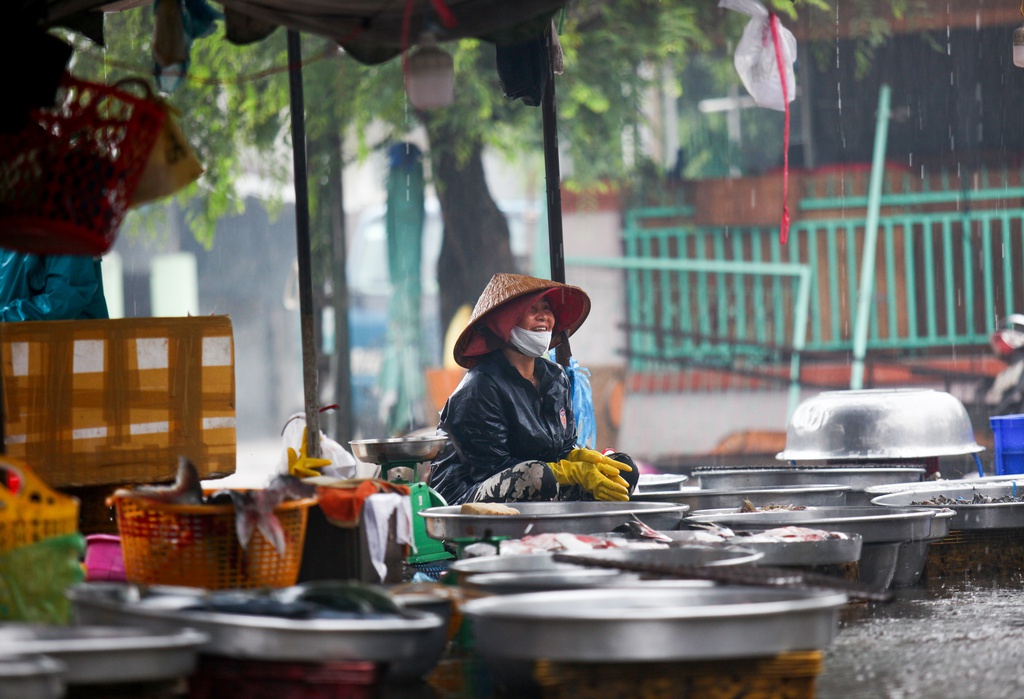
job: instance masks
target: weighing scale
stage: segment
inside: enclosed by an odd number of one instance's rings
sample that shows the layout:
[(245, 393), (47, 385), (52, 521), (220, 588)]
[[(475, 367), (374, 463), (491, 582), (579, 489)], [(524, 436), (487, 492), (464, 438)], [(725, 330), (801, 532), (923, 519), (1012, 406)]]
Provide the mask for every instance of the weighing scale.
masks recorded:
[(454, 555), (444, 548), (443, 542), (427, 536), (425, 520), (417, 513), (430, 507), (447, 506), (445, 499), (425, 483), (416, 481), (416, 467), (421, 463), (431, 461), (448, 442), (447, 436), (425, 436), (384, 439), (355, 440), (350, 442), (353, 453), (361, 461), (378, 464), (381, 468), (381, 478), (390, 482), (407, 485), (410, 490), (413, 539), (416, 551), (407, 557), (408, 564), (423, 567), (427, 564), (454, 559)]

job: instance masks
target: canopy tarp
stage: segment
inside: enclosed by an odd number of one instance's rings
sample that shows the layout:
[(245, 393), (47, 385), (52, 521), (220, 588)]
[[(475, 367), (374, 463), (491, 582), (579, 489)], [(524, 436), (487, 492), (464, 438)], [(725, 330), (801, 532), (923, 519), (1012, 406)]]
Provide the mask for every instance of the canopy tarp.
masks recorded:
[[(499, 43), (517, 43), (542, 32), (554, 13), (565, 5), (565, 0), (220, 0), (226, 19), (228, 36), (237, 35), (260, 39), (278, 26), (323, 36), (335, 40), (356, 60), (372, 64), (383, 62), (399, 54), (417, 40), (421, 32), (430, 28), (441, 42), (476, 36)], [(74, 26), (88, 20), (82, 14), (104, 9), (122, 9), (148, 4), (149, 0), (36, 0), (28, 6), (38, 5), (48, 26)]]

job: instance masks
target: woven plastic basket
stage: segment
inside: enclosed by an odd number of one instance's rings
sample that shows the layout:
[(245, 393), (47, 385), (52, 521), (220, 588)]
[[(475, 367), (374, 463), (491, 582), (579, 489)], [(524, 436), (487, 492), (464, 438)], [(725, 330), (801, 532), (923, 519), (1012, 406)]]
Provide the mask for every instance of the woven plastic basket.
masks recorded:
[(44, 254), (102, 255), (112, 246), (166, 115), (155, 103), (111, 86), (82, 81), (68, 74), (64, 78), (56, 106), (33, 111), (30, 125), (17, 133), (0, 133), (0, 247)]
[(11, 474), (16, 476), (18, 484), (16, 492), (4, 485), (0, 485), (0, 552), (6, 552), (18, 547), (35, 544), (49, 538), (78, 533), (79, 502), (76, 498), (64, 495), (52, 489), (24, 462), (0, 455), (0, 474), (5, 476), (4, 483), (12, 484)]
[(309, 508), (317, 502), (315, 498), (290, 501), (281, 504), (275, 511), (285, 533), (286, 549), (280, 555), (259, 531), (254, 532), (246, 550), (241, 547), (236, 532), (234, 507), (230, 505), (173, 505), (132, 497), (111, 497), (116, 510), (126, 574), (129, 581), (144, 584), (182, 585), (214, 590), (268, 587), (278, 588), (294, 585), (297, 580), (302, 557)]

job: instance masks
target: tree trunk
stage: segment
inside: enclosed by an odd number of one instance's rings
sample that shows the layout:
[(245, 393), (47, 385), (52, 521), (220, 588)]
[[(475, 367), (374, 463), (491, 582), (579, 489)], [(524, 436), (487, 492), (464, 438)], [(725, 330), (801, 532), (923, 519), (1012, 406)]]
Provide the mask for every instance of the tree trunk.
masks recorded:
[(511, 250), (508, 223), (492, 197), (485, 178), (482, 159), (483, 143), (472, 143), (468, 157), (462, 163), (455, 150), (464, 146), (465, 134), (454, 127), (426, 115), (424, 119), (429, 134), (432, 174), (440, 205), (444, 231), (437, 271), (440, 289), (440, 312), (442, 332), (446, 332), (453, 316), (460, 307), (467, 304), (472, 307), (494, 273), (516, 271)]

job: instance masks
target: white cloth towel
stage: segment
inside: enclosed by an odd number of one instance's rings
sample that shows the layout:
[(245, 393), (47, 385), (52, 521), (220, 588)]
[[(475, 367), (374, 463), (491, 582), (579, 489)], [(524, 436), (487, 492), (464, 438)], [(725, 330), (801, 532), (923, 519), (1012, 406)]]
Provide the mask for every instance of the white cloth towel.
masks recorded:
[(386, 554), (389, 532), (389, 525), (392, 515), (397, 512), (395, 531), (395, 541), (399, 544), (409, 544), (412, 540), (411, 497), (394, 493), (377, 493), (366, 498), (363, 508), (362, 517), (364, 523), (370, 559), (382, 582), (387, 578)]

